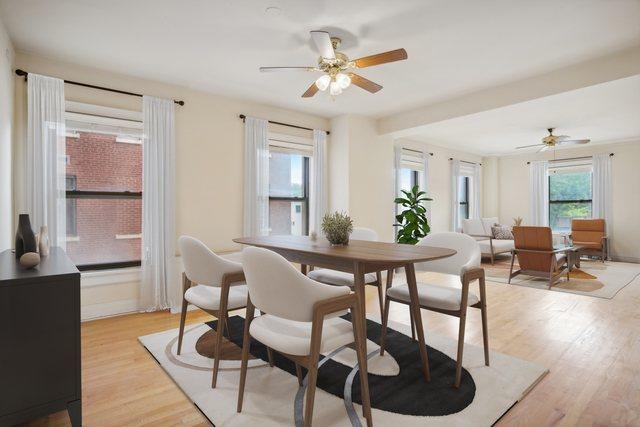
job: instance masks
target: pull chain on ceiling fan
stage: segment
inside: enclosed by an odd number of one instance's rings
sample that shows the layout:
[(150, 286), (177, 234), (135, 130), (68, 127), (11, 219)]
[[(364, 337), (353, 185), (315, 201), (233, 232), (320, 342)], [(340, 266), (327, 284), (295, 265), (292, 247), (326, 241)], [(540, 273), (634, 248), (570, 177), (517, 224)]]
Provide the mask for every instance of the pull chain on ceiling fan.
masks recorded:
[(407, 59), (407, 53), (404, 49), (400, 49), (372, 55), (354, 60), (350, 60), (344, 53), (337, 51), (341, 43), (341, 38), (331, 37), (327, 31), (310, 31), (311, 37), (319, 56), (318, 65), (314, 67), (260, 67), (260, 72), (289, 71), (311, 71), (324, 73), (303, 93), (302, 98), (312, 97), (319, 91), (329, 90), (330, 95), (335, 96), (341, 94), (343, 90), (353, 84), (371, 93), (375, 93), (382, 89), (382, 86), (351, 71), (353, 69), (358, 69)]

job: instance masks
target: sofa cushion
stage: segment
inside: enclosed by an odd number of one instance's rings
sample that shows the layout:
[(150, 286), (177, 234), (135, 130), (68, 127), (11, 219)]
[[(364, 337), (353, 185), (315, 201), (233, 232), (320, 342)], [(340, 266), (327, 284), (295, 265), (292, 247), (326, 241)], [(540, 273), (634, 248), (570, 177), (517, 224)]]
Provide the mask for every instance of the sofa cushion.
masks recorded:
[(494, 239), (501, 240), (512, 240), (514, 239), (511, 226), (496, 225), (491, 227), (492, 235)]
[[(494, 239), (492, 242), (493, 246), (493, 250), (494, 254), (498, 253), (511, 251), (514, 247), (514, 240), (500, 240)], [(489, 240), (478, 241), (482, 254), (491, 254), (491, 246)]]
[(491, 234), (485, 231), (485, 230), (481, 219), (462, 219), (462, 225), (463, 233), (476, 236), (487, 236)]

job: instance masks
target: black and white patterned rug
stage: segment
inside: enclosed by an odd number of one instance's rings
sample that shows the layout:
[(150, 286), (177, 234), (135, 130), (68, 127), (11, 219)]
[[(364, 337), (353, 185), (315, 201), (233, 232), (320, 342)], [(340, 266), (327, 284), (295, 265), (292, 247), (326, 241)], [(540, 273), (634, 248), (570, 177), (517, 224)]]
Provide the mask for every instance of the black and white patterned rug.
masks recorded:
[[(408, 326), (391, 322), (387, 337), (387, 353), (381, 358), (378, 345), (382, 326), (375, 320), (369, 319), (367, 325), (369, 364), (368, 369), (373, 420), (375, 425), (423, 425), (428, 419), (429, 425), (491, 425), (528, 392), (547, 372), (546, 368), (492, 351), (490, 367), (484, 366), (483, 349), (466, 344), (462, 381), (460, 389), (453, 388), (456, 342), (427, 332), (426, 336), (432, 380), (426, 383), (422, 377), (418, 343), (411, 339)], [(211, 349), (215, 336), (216, 321), (187, 328), (181, 356), (176, 355), (177, 329), (140, 337), (141, 342), (192, 401), (214, 425), (301, 425), (305, 386), (298, 387), (294, 363), (275, 353), (275, 367), (268, 366), (266, 347), (258, 342), (252, 342), (243, 411), (240, 415), (235, 412), (239, 378), (239, 357), (244, 321), (239, 315), (229, 319), (230, 339), (225, 338), (217, 389), (211, 389)], [(314, 426), (361, 425), (360, 388), (355, 352), (346, 346), (321, 358), (314, 410)]]

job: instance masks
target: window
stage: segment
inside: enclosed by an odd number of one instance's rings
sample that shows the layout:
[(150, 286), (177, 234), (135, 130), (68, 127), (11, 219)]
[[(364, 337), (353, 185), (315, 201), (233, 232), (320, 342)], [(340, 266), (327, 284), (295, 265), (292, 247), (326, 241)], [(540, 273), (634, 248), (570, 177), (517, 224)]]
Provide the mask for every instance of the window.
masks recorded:
[(459, 218), (460, 222), (457, 227), (462, 228), (462, 219), (469, 219), (469, 185), (470, 177), (466, 176), (460, 176), (458, 182), (459, 206), (458, 205), (459, 213)]
[(571, 227), (571, 220), (575, 218), (590, 218), (592, 214), (592, 173), (590, 165), (588, 166), (570, 167), (562, 166), (555, 168), (549, 170), (549, 225), (554, 231), (565, 232), (570, 231)]
[[(121, 117), (127, 113), (140, 114), (111, 109), (103, 113), (101, 107), (75, 103), (67, 103), (66, 124), (69, 132), (66, 139), (66, 153), (68, 160), (66, 168), (67, 224), (67, 253), (80, 270), (126, 267), (140, 265), (141, 254), (142, 194), (142, 145), (116, 142), (120, 138), (140, 138), (142, 124), (140, 118), (132, 119), (112, 118)], [(125, 239), (121, 236), (132, 236)]]
[[(420, 171), (405, 167), (404, 166), (401, 170), (400, 185), (400, 189), (406, 191), (410, 191), (415, 185), (419, 185), (419, 177)], [(399, 197), (402, 195), (398, 195)]]
[(270, 152), (269, 169), (269, 226), (271, 235), (308, 235), (309, 211), (309, 157), (303, 154), (292, 152), (291, 153), (274, 150)]

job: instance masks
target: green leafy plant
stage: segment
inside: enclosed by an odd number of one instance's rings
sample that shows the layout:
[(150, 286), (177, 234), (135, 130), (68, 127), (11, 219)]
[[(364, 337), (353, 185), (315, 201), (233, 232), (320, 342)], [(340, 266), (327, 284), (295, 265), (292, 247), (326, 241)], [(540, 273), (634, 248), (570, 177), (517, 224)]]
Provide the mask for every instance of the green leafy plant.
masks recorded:
[(332, 245), (347, 245), (349, 241), (349, 237), (353, 230), (353, 221), (345, 212), (335, 212), (331, 214), (326, 214), (323, 216), (321, 228), (327, 239)]
[(402, 190), (404, 197), (397, 197), (394, 202), (402, 207), (402, 211), (396, 215), (396, 222), (395, 226), (399, 227), (396, 237), (397, 243), (411, 244), (415, 244), (430, 232), (430, 227), (426, 215), (426, 209), (422, 203), (426, 201), (431, 201), (432, 199), (425, 196), (425, 191), (419, 191), (419, 187), (415, 185), (410, 192)]

